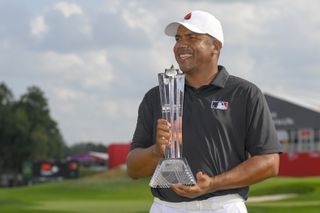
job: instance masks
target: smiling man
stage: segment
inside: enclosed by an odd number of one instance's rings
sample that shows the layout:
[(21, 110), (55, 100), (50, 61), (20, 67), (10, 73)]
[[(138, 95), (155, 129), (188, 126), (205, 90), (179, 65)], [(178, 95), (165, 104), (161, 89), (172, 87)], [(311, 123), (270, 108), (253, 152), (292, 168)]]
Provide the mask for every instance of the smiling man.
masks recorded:
[[(244, 203), (248, 196), (249, 185), (253, 184), (278, 174), (279, 160), (279, 154), (282, 149), (276, 137), (276, 133), (268, 107), (261, 91), (253, 84), (243, 79), (230, 75), (224, 66), (218, 65), (219, 54), (224, 42), (223, 31), (219, 20), (209, 13), (202, 11), (193, 11), (186, 15), (182, 21), (170, 23), (165, 30), (166, 35), (175, 37), (176, 43), (174, 47), (175, 58), (186, 78), (183, 119), (183, 154), (196, 178), (196, 184), (192, 186), (172, 185), (170, 189), (152, 188), (152, 193), (155, 198), (150, 211), (154, 213), (165, 212), (195, 212), (236, 213), (248, 212)], [(163, 157), (165, 146), (169, 144), (170, 129), (171, 123), (161, 118), (159, 87), (154, 87), (146, 94), (139, 108), (138, 120), (131, 147), (127, 160), (127, 171), (129, 176), (135, 179), (152, 175), (159, 161)]]

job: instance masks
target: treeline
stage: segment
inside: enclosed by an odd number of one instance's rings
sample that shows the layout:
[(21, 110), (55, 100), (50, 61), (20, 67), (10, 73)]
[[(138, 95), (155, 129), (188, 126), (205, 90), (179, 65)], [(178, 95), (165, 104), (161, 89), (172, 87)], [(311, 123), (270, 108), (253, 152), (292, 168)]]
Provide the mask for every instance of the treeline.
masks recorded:
[(53, 161), (66, 159), (69, 156), (89, 151), (103, 152), (107, 152), (107, 146), (100, 143), (88, 142), (79, 142), (68, 147), (65, 143), (59, 129), (56, 121), (51, 117), (47, 99), (41, 89), (35, 86), (27, 88), (27, 92), (21, 96), (17, 101), (11, 91), (4, 83), (0, 83), (0, 174), (12, 174), (16, 175), (20, 172), (22, 163), (26, 161), (36, 161), (49, 160)]
[(80, 142), (69, 146), (67, 150), (67, 155), (71, 156), (77, 154), (86, 152), (91, 151), (106, 153), (107, 151), (107, 146), (100, 143), (94, 142), (96, 143), (90, 142)]
[(3, 83), (0, 83), (0, 173), (18, 173), (22, 162), (27, 161), (50, 160), (57, 160), (65, 158), (67, 148), (65, 144), (56, 122), (50, 115), (50, 112), (47, 100), (40, 88), (33, 86), (28, 88), (26, 93), (21, 96), (18, 100), (15, 100), (14, 96), (10, 89)]

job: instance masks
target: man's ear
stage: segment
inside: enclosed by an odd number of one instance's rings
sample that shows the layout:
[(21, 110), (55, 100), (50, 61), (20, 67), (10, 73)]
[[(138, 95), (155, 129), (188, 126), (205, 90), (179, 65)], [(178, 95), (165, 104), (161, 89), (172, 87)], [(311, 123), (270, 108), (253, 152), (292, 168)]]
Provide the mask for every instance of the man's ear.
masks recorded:
[(217, 46), (213, 45), (212, 46), (212, 54), (214, 55), (219, 54), (219, 51)]
[(220, 54), (221, 46), (222, 48), (221, 42), (215, 39), (214, 39), (212, 47), (212, 53), (215, 54)]

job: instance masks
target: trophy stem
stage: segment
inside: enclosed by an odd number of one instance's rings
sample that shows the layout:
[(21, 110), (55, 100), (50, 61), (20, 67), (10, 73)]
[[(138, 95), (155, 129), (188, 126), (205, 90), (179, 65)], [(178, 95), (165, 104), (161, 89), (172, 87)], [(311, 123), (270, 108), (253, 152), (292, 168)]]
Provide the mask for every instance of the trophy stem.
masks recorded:
[[(177, 127), (180, 121), (178, 120), (179, 118), (179, 110), (178, 112), (179, 106), (178, 99), (175, 92), (175, 83), (176, 79), (172, 77), (169, 77), (169, 95), (170, 99), (169, 100), (170, 112), (173, 112), (171, 113), (170, 114), (171, 132), (170, 141), (171, 142), (170, 147), (171, 152), (170, 155), (171, 158), (177, 158), (181, 157), (179, 154), (179, 145), (177, 139), (178, 138), (177, 135), (179, 133)], [(176, 117), (176, 121), (175, 119)]]

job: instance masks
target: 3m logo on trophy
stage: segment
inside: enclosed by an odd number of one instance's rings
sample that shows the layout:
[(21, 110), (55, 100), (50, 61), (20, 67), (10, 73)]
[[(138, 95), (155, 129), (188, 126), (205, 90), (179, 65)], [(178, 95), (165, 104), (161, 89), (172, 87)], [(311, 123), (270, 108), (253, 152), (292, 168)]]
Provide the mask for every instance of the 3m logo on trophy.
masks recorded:
[(163, 118), (170, 122), (171, 126), (170, 137), (170, 143), (165, 151), (164, 157), (158, 164), (149, 184), (153, 188), (169, 188), (171, 184), (195, 185), (195, 179), (185, 157), (182, 157), (182, 124), (183, 106), (184, 94), (185, 76), (180, 70), (176, 69), (172, 65), (170, 69), (165, 69), (166, 72), (158, 74), (160, 96), (161, 101), (162, 117)]

